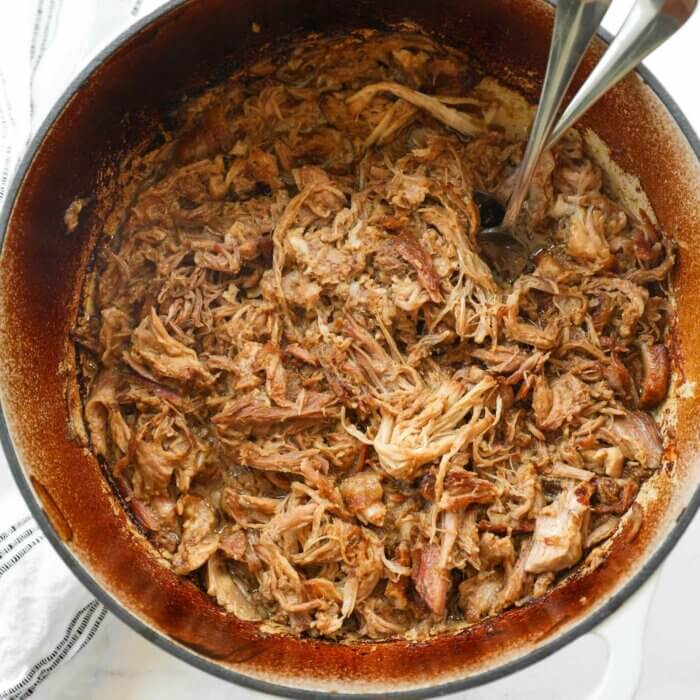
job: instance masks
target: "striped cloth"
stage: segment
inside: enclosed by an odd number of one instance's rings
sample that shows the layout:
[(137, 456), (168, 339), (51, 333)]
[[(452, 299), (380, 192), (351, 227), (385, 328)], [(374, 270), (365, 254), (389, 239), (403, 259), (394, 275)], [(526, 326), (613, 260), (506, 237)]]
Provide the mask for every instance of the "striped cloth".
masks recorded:
[(14, 523), (0, 532), (0, 619), (3, 623), (0, 634), (0, 699), (28, 698), (47, 679), (53, 670), (76, 654), (94, 637), (107, 615), (106, 611), (71, 574), (52, 549), (34, 521), (26, 512), (26, 508), (18, 495), (7, 488), (3, 490), (0, 502), (0, 521)]
[[(30, 515), (11, 478), (4, 456), (0, 454), (0, 628), (0, 700), (28, 698), (42, 685), (39, 695), (54, 699), (49, 678), (53, 671), (66, 663), (86, 646), (110, 620), (106, 610), (73, 576), (54, 551)], [(131, 23), (159, 5), (162, 0), (23, 0), (13, 3), (3, 3), (0, 9), (0, 203), (2, 207), (13, 174), (31, 137), (65, 87), (91, 57)]]

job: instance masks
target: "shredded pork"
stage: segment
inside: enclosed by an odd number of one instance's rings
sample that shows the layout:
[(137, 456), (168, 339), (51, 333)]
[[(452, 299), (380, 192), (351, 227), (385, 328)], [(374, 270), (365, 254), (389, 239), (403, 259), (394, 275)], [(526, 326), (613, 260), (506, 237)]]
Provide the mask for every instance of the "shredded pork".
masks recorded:
[(138, 523), (177, 574), (192, 576), (226, 611), (274, 631), (339, 639), (417, 637), (453, 623), (470, 623), (546, 593), (595, 546), (609, 538), (636, 497), (641, 482), (662, 464), (663, 442), (650, 411), (665, 399), (670, 379), (670, 356), (664, 344), (672, 308), (663, 286), (674, 261), (673, 247), (645, 215), (640, 221), (609, 193), (578, 132), (572, 130), (541, 162), (521, 224), (548, 244), (529, 270), (511, 284), (496, 277), (479, 249), (475, 189), (508, 194), (524, 145), (503, 128), (504, 98), (472, 72), (465, 57), (419, 34), (365, 32), (340, 39), (314, 39), (243, 70), (181, 108), (178, 129), (137, 164), (143, 176), (115, 231), (100, 242), (92, 285), (74, 331), (87, 388), (84, 409), (91, 442)]

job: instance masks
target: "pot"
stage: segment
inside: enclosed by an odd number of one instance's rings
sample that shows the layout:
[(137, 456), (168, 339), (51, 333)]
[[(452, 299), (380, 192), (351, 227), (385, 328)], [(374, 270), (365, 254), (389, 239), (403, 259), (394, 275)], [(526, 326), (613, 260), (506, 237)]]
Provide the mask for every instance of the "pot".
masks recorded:
[[(673, 279), (679, 314), (670, 339), (678, 382), (674, 396), (660, 411), (669, 443), (661, 470), (644, 485), (640, 497), (646, 516), (636, 536), (624, 526), (596, 569), (581, 571), (543, 598), (455, 633), (418, 643), (403, 641), (345, 644), (260, 634), (254, 626), (228, 615), (190, 581), (175, 575), (153, 558), (112, 491), (95, 457), (71, 437), (70, 420), (79, 400), (74, 351), (68, 335), (79, 307), (82, 283), (111, 200), (116, 166), (127, 154), (144, 151), (183, 95), (198, 92), (244, 61), (311, 31), (331, 32), (360, 27), (383, 27), (407, 18), (465, 52), (491, 74), (536, 101), (546, 62), (553, 11), (543, 0), (355, 0), (175, 0), (131, 28), (101, 53), (68, 88), (35, 136), (11, 188), (0, 225), (4, 234), (0, 273), (0, 354), (2, 358), (0, 436), (18, 486), (49, 540), (79, 579), (117, 616), (154, 643), (188, 663), (230, 681), (272, 693), (306, 697), (310, 691), (426, 697), (482, 684), (530, 665), (600, 624), (643, 584), (671, 550), (700, 505), (700, 401), (696, 388), (700, 370), (700, 307), (696, 302), (700, 280), (700, 257), (691, 243), (700, 221), (700, 144), (679, 110), (646, 70), (623, 80), (587, 114), (584, 121), (609, 147), (612, 160), (636, 179), (647, 194), (661, 227), (681, 244), (681, 256)], [(62, 217), (75, 197), (90, 198), (77, 229), (68, 235)], [(580, 84), (606, 46), (598, 39), (585, 61), (573, 88)]]

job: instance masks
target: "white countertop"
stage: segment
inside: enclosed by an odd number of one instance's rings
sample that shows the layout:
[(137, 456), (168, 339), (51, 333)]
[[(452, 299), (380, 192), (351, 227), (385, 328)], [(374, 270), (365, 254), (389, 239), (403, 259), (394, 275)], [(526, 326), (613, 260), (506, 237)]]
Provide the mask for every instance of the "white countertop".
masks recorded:
[[(180, 662), (146, 641), (121, 622), (114, 619), (103, 626), (85, 651), (56, 671), (48, 682), (39, 687), (35, 697), (41, 700), (83, 700), (87, 698), (121, 700), (162, 697), (174, 700), (200, 697), (212, 700), (261, 696), (207, 675)], [(637, 697), (641, 700), (688, 700), (700, 698), (700, 646), (697, 629), (700, 618), (700, 518), (696, 518), (664, 565), (652, 604), (644, 640), (643, 674)], [(511, 698), (544, 700), (565, 697), (570, 700), (587, 698), (602, 675), (607, 659), (606, 645), (599, 639), (588, 635), (536, 665), (505, 679), (462, 694), (468, 698), (502, 700)], [(696, 129), (700, 132), (700, 92), (696, 73), (700, 62), (700, 16), (696, 16), (668, 46), (664, 46), (646, 62), (674, 98)], [(616, 0), (604, 24), (609, 29), (617, 28), (632, 0)], [(0, 457), (0, 491), (14, 488), (4, 465), (4, 458)]]

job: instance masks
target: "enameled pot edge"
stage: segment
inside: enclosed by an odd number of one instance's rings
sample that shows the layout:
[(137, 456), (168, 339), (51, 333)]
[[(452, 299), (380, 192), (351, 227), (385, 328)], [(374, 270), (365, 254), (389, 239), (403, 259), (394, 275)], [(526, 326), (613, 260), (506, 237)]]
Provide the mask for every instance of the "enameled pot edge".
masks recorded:
[[(314, 690), (298, 689), (272, 683), (239, 673), (215, 663), (168, 638), (142, 621), (95, 581), (88, 571), (56, 533), (48, 520), (16, 455), (2, 407), (0, 405), (0, 440), (16, 483), (33, 516), (58, 554), (83, 585), (114, 614), (138, 633), (167, 652), (199, 669), (223, 679), (255, 690), (285, 697), (304, 698), (316, 697), (322, 694)], [(411, 690), (382, 693), (385, 698), (425, 698), (452, 693), (494, 681), (534, 664), (591, 630), (613, 613), (641, 587), (669, 554), (700, 507), (700, 488), (698, 488), (662, 543), (643, 565), (619, 590), (597, 609), (567, 630), (519, 658), (466, 678), (434, 686), (426, 686)], [(53, 124), (73, 96), (104, 61), (127, 40), (138, 34), (154, 21), (181, 5), (185, 0), (171, 0), (129, 27), (97, 54), (67, 87), (46, 117), (32, 139), (10, 184), (0, 218), (0, 248), (3, 242), (15, 200), (36, 153)], [(664, 105), (680, 129), (696, 157), (700, 160), (700, 140), (676, 104), (652, 74), (642, 66), (637, 73)], [(375, 693), (341, 693), (333, 693), (340, 698), (377, 698)], [(607, 32), (601, 31), (599, 36), (608, 44), (611, 38)]]

